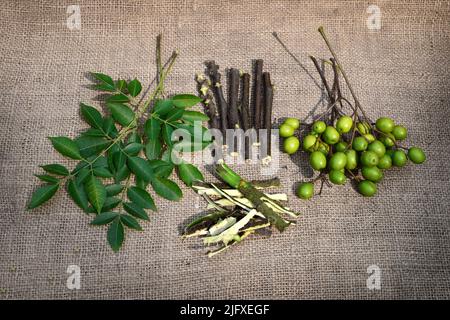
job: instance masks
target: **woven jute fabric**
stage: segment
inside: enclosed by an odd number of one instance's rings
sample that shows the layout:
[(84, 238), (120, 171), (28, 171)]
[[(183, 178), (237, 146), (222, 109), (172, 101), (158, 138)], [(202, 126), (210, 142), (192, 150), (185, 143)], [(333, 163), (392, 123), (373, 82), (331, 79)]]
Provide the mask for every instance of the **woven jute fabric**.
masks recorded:
[[(273, 299), (350, 298), (363, 299), (450, 298), (450, 176), (448, 132), (449, 127), (450, 5), (449, 1), (372, 1), (381, 12), (381, 30), (368, 29), (367, 21), (372, 12), (367, 1), (174, 1), (33, 1), (3, 0), (0, 7), (1, 155), (0, 176), (0, 299), (220, 299)], [(305, 156), (280, 155), (278, 172), (283, 186), (277, 191), (289, 193), (289, 206), (302, 214), (297, 224), (281, 234), (276, 232), (268, 239), (257, 236), (214, 258), (208, 260), (199, 240), (181, 241), (180, 230), (185, 222), (203, 210), (205, 202), (184, 186), (184, 198), (177, 203), (156, 199), (160, 210), (152, 214), (150, 223), (143, 223), (144, 232), (127, 232), (124, 248), (114, 254), (106, 242), (106, 228), (88, 226), (90, 219), (61, 191), (45, 205), (33, 211), (25, 211), (26, 203), (39, 183), (32, 175), (40, 172), (37, 165), (57, 162), (74, 166), (54, 151), (47, 137), (63, 135), (74, 136), (86, 127), (79, 115), (79, 101), (99, 106), (97, 94), (88, 88), (87, 71), (96, 71), (128, 79), (136, 77), (148, 85), (156, 71), (154, 53), (157, 33), (162, 33), (165, 57), (178, 48), (180, 56), (166, 85), (168, 93), (195, 92), (194, 74), (204, 69), (204, 61), (214, 59), (222, 68), (233, 67), (250, 70), (253, 59), (262, 58), (276, 86), (274, 102), (274, 122), (289, 115), (303, 119), (319, 104), (321, 92), (314, 83), (320, 81), (307, 55), (325, 58), (331, 57), (317, 31), (319, 24), (324, 26), (368, 115), (372, 118), (391, 116), (409, 129), (408, 144), (423, 146), (429, 158), (425, 164), (390, 170), (379, 186), (379, 194), (369, 199), (359, 196), (349, 185), (324, 189), (321, 196), (307, 202), (294, 196), (296, 183), (311, 176)], [(69, 290), (66, 285), (69, 265), (80, 266), (80, 290)], [(69, 5), (78, 5), (81, 13), (80, 29), (69, 29), (66, 23)], [(368, 267), (373, 265), (381, 271), (381, 290), (370, 290), (367, 285)], [(246, 178), (264, 178), (257, 165), (233, 167)], [(293, 60), (271, 34), (275, 30), (303, 66)], [(205, 167), (201, 167), (209, 181), (214, 179)]]

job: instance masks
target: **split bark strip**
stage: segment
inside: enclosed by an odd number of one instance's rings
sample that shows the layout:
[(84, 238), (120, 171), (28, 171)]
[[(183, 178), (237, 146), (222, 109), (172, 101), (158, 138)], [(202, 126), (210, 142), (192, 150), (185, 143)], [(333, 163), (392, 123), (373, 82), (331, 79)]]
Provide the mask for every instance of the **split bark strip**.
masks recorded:
[(267, 130), (267, 154), (264, 161), (264, 158), (262, 163), (269, 163), (271, 160), (271, 129), (272, 117), (273, 95), (273, 86), (271, 82), (270, 74), (267, 72), (263, 72), (264, 95), (264, 117), (263, 121), (264, 125), (263, 128)]
[(206, 63), (208, 76), (209, 76), (212, 83), (214, 95), (216, 100), (216, 102), (219, 107), (220, 122), (221, 126), (220, 128), (222, 132), (224, 144), (226, 144), (226, 130), (228, 126), (227, 113), (227, 103), (224, 97), (223, 90), (221, 82), (221, 75), (218, 71), (219, 67), (214, 61), (210, 61)]
[(261, 127), (261, 122), (262, 118), (261, 114), (262, 92), (262, 76), (263, 64), (263, 60), (259, 59), (255, 61), (255, 76), (254, 81), (255, 85), (254, 92), (254, 99), (253, 104), (254, 110), (253, 114), (254, 122), (254, 127), (257, 131), (258, 132)]
[[(250, 76), (247, 72), (242, 75), (242, 89), (241, 93), (240, 116), (244, 132), (247, 132), (247, 130), (251, 129), (251, 123), (249, 106), (250, 90)], [(248, 135), (246, 135), (244, 141), (244, 156), (245, 160), (249, 160), (251, 157), (251, 150), (250, 139)]]

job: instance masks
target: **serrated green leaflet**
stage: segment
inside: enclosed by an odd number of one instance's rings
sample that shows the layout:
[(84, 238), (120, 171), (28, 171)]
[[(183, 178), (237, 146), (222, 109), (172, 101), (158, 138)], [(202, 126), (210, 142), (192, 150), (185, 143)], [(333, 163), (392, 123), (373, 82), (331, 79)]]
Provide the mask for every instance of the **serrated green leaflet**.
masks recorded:
[(209, 117), (204, 114), (200, 112), (187, 110), (184, 110), (183, 114), (181, 118), (181, 119), (190, 123), (194, 123), (196, 121), (204, 122), (209, 120)]
[(86, 212), (88, 209), (89, 204), (88, 203), (88, 198), (84, 189), (82, 185), (78, 184), (72, 179), (69, 179), (67, 183), (67, 189), (68, 193), (70, 196), (78, 206)]
[(91, 106), (81, 103), (80, 106), (80, 110), (84, 120), (89, 124), (92, 128), (101, 129), (103, 125), (103, 119), (99, 111), (95, 108)]
[(73, 159), (79, 160), (83, 158), (82, 157), (80, 153), (80, 151), (76, 143), (67, 137), (49, 137), (50, 140), (53, 146), (57, 151), (63, 155)]
[(104, 203), (106, 199), (106, 190), (101, 181), (94, 176), (92, 174), (87, 180), (85, 185), (88, 198), (90, 202), (97, 212), (100, 213)]
[(154, 113), (160, 116), (164, 116), (165, 115), (172, 109), (174, 105), (172, 100), (168, 99), (159, 99), (161, 100), (157, 100), (154, 107), (153, 112)]
[(107, 106), (109, 110), (110, 110), (113, 117), (117, 122), (123, 126), (128, 126), (133, 122), (135, 121), (135, 115), (133, 111), (127, 106), (121, 103), (107, 103)]
[(139, 157), (129, 157), (127, 162), (128, 164), (129, 169), (137, 176), (146, 181), (151, 181), (153, 177), (153, 171), (147, 160), (144, 159)]
[(62, 165), (58, 164), (51, 164), (47, 165), (43, 165), (40, 167), (46, 171), (46, 172), (58, 175), (65, 176), (69, 175), (69, 172), (67, 168)]
[(162, 125), (162, 122), (159, 120), (155, 118), (150, 118), (149, 120), (148, 118), (145, 124), (145, 133), (147, 137), (148, 140), (153, 140), (158, 138), (160, 134)]
[(58, 183), (59, 179), (53, 176), (47, 175), (35, 175), (36, 177), (42, 181), (47, 182), (53, 184), (54, 184)]
[(121, 222), (126, 226), (132, 229), (136, 230), (141, 231), (142, 229), (139, 223), (133, 216), (129, 215), (120, 215)]
[(151, 182), (152, 186), (156, 193), (166, 199), (170, 200), (175, 201), (179, 200), (182, 196), (182, 192), (181, 190), (176, 183), (168, 179), (159, 177), (155, 177)]
[(129, 102), (129, 98), (125, 95), (121, 93), (119, 94), (117, 94), (109, 96), (106, 100), (107, 103), (127, 103)]
[(112, 222), (109, 227), (107, 235), (108, 242), (113, 250), (114, 251), (118, 251), (121, 247), (123, 243), (124, 239), (124, 228), (119, 216), (117, 216)]
[(143, 145), (139, 143), (134, 142), (129, 144), (123, 149), (124, 152), (130, 156), (135, 156), (143, 149)]
[(27, 208), (32, 209), (37, 207), (41, 205), (47, 201), (55, 194), (59, 187), (59, 185), (57, 184), (52, 184), (50, 185), (45, 185), (36, 189), (32, 196)]
[(125, 187), (119, 184), (111, 184), (106, 186), (105, 187), (107, 194), (108, 197), (113, 196), (119, 194), (123, 189)]
[(203, 181), (204, 181), (204, 178), (202, 174), (198, 169), (198, 168), (191, 164), (184, 164), (184, 163), (177, 166), (180, 179), (187, 185), (191, 187), (194, 182)]
[(101, 137), (82, 136), (76, 139), (75, 142), (78, 148), (81, 155), (86, 158), (94, 155), (99, 153), (110, 145), (111, 142)]
[(132, 97), (136, 97), (141, 92), (142, 88), (142, 86), (140, 82), (136, 79), (130, 81), (128, 85), (128, 90), (130, 94)]
[(154, 201), (150, 195), (146, 190), (136, 187), (130, 187), (127, 191), (127, 195), (129, 199), (130, 200), (137, 205), (143, 208), (152, 209), (150, 210), (157, 211)]
[(149, 220), (149, 218), (147, 214), (143, 208), (134, 203), (123, 203), (123, 207), (125, 211), (137, 218), (145, 220)]
[(195, 95), (189, 94), (178, 94), (180, 95), (176, 95), (172, 98), (173, 104), (177, 107), (184, 108), (191, 107), (201, 102), (203, 100), (202, 99)]
[(91, 221), (90, 225), (104, 225), (109, 223), (113, 221), (119, 214), (114, 212), (103, 212), (99, 214)]
[(148, 160), (158, 159), (160, 157), (161, 153), (162, 146), (161, 142), (159, 138), (156, 139), (148, 140), (147, 144), (145, 146), (145, 153)]

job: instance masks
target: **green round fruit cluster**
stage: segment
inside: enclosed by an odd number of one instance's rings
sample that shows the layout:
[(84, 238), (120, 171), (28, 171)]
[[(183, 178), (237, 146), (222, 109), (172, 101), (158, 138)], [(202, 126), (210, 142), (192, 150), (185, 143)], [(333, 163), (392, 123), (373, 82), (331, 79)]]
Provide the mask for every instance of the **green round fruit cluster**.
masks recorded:
[[(422, 164), (426, 159), (425, 153), (421, 148), (415, 147), (405, 148), (400, 146), (399, 142), (407, 138), (407, 130), (404, 126), (395, 124), (391, 118), (381, 117), (373, 125), (366, 121), (354, 122), (352, 117), (345, 115), (328, 124), (323, 121), (319, 120), (310, 125), (312, 130), (303, 137), (302, 144), (294, 134), (300, 125), (299, 119), (289, 118), (284, 121), (279, 130), (280, 136), (284, 138), (283, 149), (287, 154), (293, 154), (298, 151), (301, 144), (303, 150), (310, 153), (309, 158), (309, 163), (313, 169), (321, 172), (321, 179), (326, 175), (330, 182), (337, 185), (344, 185), (349, 178), (356, 180), (358, 192), (364, 196), (373, 196), (377, 191), (377, 183), (383, 179), (385, 170), (395, 167), (404, 167), (409, 160), (416, 164)], [(310, 199), (314, 194), (314, 182), (304, 182), (299, 185), (297, 192), (298, 196), (303, 199)]]

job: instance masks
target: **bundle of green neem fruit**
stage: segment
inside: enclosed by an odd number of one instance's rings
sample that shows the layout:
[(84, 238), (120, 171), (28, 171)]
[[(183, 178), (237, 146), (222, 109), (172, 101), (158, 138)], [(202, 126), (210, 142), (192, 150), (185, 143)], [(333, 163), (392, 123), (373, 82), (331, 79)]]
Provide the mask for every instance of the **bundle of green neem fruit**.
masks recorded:
[[(209, 120), (212, 128), (218, 128), (219, 118), (223, 123), (219, 129), (231, 128), (225, 117), (225, 104), (221, 91), (216, 64), (210, 64), (218, 100), (222, 105), (222, 118), (212, 109), (210, 90), (201, 90), (201, 98), (191, 94), (176, 94), (169, 98), (165, 95), (164, 81), (171, 71), (178, 54), (176, 50), (164, 65), (161, 60), (161, 37), (158, 35), (156, 50), (157, 72), (155, 89), (143, 92), (140, 81), (114, 80), (105, 74), (92, 73), (95, 82), (93, 89), (106, 93), (106, 105), (111, 115), (103, 115), (94, 107), (81, 104), (81, 114), (90, 127), (74, 139), (62, 136), (49, 138), (53, 146), (60, 154), (79, 162), (72, 170), (61, 164), (49, 164), (41, 166), (45, 173), (36, 176), (45, 183), (33, 193), (27, 208), (33, 209), (48, 201), (64, 184), (72, 200), (89, 215), (93, 215), (91, 225), (108, 225), (107, 240), (114, 251), (120, 250), (125, 238), (125, 229), (140, 231), (142, 221), (149, 220), (147, 210), (157, 211), (157, 206), (148, 190), (150, 185), (156, 195), (175, 202), (182, 197), (182, 191), (174, 180), (170, 179), (174, 170), (187, 186), (191, 187), (207, 201), (207, 211), (200, 217), (188, 224), (182, 238), (200, 237), (205, 245), (215, 247), (208, 254), (212, 257), (255, 233), (270, 234), (273, 225), (280, 233), (295, 222), (289, 220), (299, 215), (286, 207), (287, 194), (267, 192), (280, 184), (277, 178), (266, 181), (246, 181), (224, 163), (216, 165), (216, 174), (225, 184), (205, 183), (202, 173), (192, 164), (182, 160), (180, 151), (190, 152), (202, 150), (212, 143), (211, 135), (203, 134), (210, 131), (201, 124)], [(344, 184), (349, 179), (356, 180), (361, 195), (370, 196), (376, 194), (376, 185), (391, 166), (403, 167), (410, 159), (413, 163), (424, 163), (426, 154), (416, 146), (407, 149), (399, 144), (407, 137), (407, 128), (395, 124), (392, 119), (383, 117), (374, 122), (369, 119), (356, 96), (322, 28), (318, 28), (333, 57), (323, 62), (331, 66), (334, 76), (331, 87), (317, 59), (311, 58), (320, 76), (328, 98), (328, 107), (309, 124), (290, 117), (280, 126), (280, 135), (285, 138), (283, 148), (290, 155), (300, 148), (300, 141), (293, 133), (303, 131), (303, 149), (310, 154), (311, 167), (320, 172), (313, 180), (299, 184), (298, 196), (308, 200), (314, 193), (314, 182), (322, 181), (320, 192), (324, 183)], [(244, 73), (244, 88), (240, 106), (237, 102), (238, 72), (233, 69), (232, 76), (231, 108), (232, 128), (237, 128), (241, 122), (247, 127), (252, 128), (248, 118), (249, 92), (249, 76)], [(260, 68), (256, 77), (257, 109), (261, 110), (263, 101), (267, 109), (253, 127), (269, 129), (273, 94), (269, 75), (262, 76), (262, 61), (258, 61)], [(352, 96), (353, 103), (342, 94), (340, 82), (342, 76)], [(209, 116), (189, 109), (200, 102), (204, 103)], [(190, 133), (177, 141), (172, 134), (178, 129)], [(201, 142), (193, 133), (201, 132)], [(200, 80), (200, 89), (204, 87), (204, 79)]]
[[(333, 82), (330, 86), (323, 70), (315, 57), (310, 57), (318, 72), (326, 92), (328, 103), (327, 110), (316, 117), (314, 123), (305, 123), (302, 128), (304, 133), (302, 144), (303, 150), (310, 153), (309, 162), (312, 168), (321, 173), (311, 181), (300, 183), (297, 192), (298, 196), (303, 199), (310, 199), (314, 194), (314, 182), (321, 181), (320, 194), (324, 182), (328, 181), (339, 186), (345, 184), (348, 178), (356, 181), (358, 192), (364, 196), (373, 196), (377, 191), (377, 184), (384, 176), (384, 171), (393, 167), (402, 167), (406, 165), (408, 160), (416, 164), (420, 164), (427, 160), (422, 148), (414, 147), (407, 148), (399, 144), (407, 138), (407, 129), (403, 126), (395, 123), (390, 117), (380, 117), (374, 124), (367, 116), (355, 94), (342, 67), (337, 58), (322, 28), (318, 28), (333, 57), (323, 63), (331, 66), (333, 73)], [(291, 154), (296, 153), (300, 146), (300, 141), (293, 133), (301, 127), (299, 120), (288, 117), (280, 127), (279, 134), (285, 138), (283, 148), (286, 153)], [(353, 102), (343, 96), (340, 84), (340, 76), (343, 77), (352, 96)], [(345, 114), (345, 109), (350, 109), (350, 114)]]

